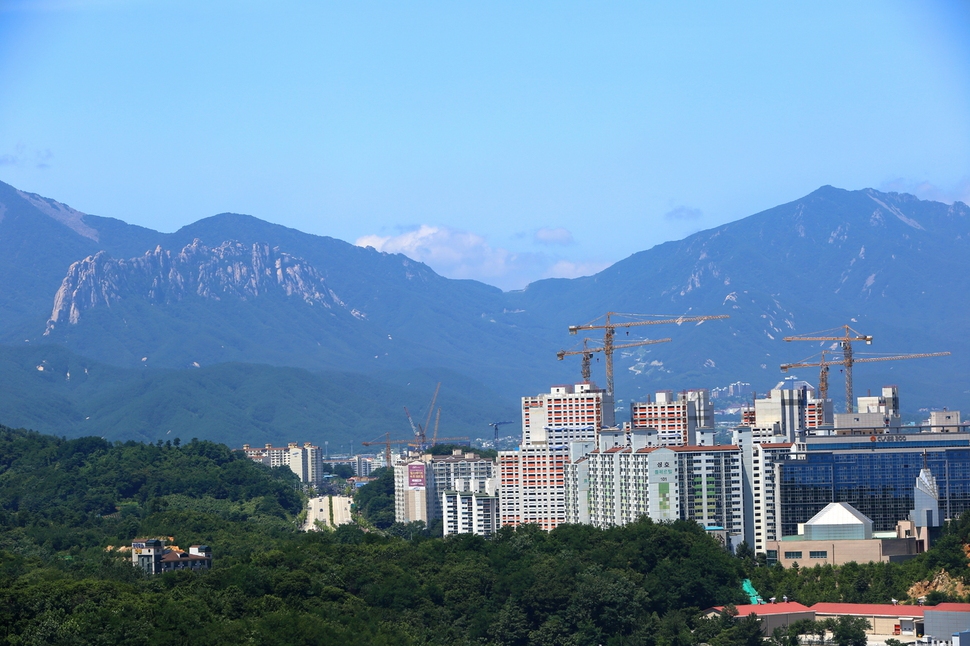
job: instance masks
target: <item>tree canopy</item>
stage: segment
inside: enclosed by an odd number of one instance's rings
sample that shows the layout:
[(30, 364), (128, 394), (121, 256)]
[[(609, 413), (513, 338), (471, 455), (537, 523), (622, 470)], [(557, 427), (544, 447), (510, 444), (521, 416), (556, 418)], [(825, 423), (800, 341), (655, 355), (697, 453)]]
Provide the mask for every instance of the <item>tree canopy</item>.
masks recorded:
[[(584, 525), (564, 525), (548, 533), (533, 525), (501, 529), (491, 540), (469, 534), (435, 539), (423, 525), (393, 524), (392, 471), (375, 471), (376, 480), (358, 491), (355, 504), (368, 521), (365, 527), (344, 525), (331, 532), (298, 531), (305, 500), (292, 471), (265, 467), (222, 445), (194, 440), (151, 444), (107, 442), (99, 438), (64, 439), (0, 427), (0, 641), (13, 644), (49, 643), (82, 644), (403, 644), (716, 645), (760, 643), (760, 624), (750, 617), (700, 619), (700, 609), (745, 601), (740, 580), (750, 577), (762, 595), (787, 596), (809, 605), (817, 601), (886, 602), (891, 595), (902, 600), (910, 582), (942, 565), (967, 567), (957, 552), (970, 530), (970, 517), (953, 524), (939, 547), (907, 563), (791, 569), (758, 566), (756, 559), (732, 557), (695, 522), (638, 522), (606, 530)], [(180, 546), (203, 542), (213, 548), (212, 570), (148, 575), (131, 565), (129, 554), (111, 548), (129, 545), (134, 537), (173, 536)], [(858, 624), (829, 626), (839, 643), (858, 644)]]

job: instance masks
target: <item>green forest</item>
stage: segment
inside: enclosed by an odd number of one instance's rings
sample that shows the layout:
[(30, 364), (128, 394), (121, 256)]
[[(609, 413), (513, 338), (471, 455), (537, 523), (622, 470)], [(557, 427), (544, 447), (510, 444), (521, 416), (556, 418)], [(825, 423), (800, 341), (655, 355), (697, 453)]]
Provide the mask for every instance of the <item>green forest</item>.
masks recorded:
[[(903, 565), (874, 564), (785, 570), (762, 565), (748, 550), (735, 557), (724, 550), (695, 523), (643, 521), (607, 530), (569, 524), (546, 534), (532, 526), (502, 529), (492, 540), (468, 535), (444, 539), (394, 526), (386, 471), (356, 494), (361, 525), (340, 526), (336, 531), (300, 532), (298, 528), (306, 497), (289, 469), (269, 469), (222, 445), (204, 441), (110, 442), (97, 438), (64, 439), (0, 426), (0, 639), (9, 644), (344, 644), (623, 645), (757, 644), (761, 641), (757, 623), (746, 619), (702, 619), (700, 611), (714, 605), (745, 603), (740, 581), (749, 577), (764, 597), (785, 595), (809, 605), (817, 601), (887, 602), (891, 596), (906, 601), (908, 585), (943, 569), (965, 579), (968, 569), (963, 547), (970, 529), (970, 518), (954, 524), (935, 549)], [(148, 575), (131, 566), (130, 555), (108, 547), (129, 545), (133, 537), (172, 537), (177, 545), (208, 544), (214, 553), (212, 570)], [(779, 636), (775, 643), (790, 643), (791, 636)], [(930, 603), (951, 598), (938, 594)]]

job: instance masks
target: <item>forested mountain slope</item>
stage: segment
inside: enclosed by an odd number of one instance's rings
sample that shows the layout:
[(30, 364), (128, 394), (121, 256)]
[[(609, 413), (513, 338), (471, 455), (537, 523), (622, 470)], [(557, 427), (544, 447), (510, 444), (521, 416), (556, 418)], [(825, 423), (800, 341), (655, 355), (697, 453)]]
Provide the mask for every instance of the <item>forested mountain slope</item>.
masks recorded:
[[(193, 439), (153, 444), (110, 442), (91, 437), (68, 440), (0, 426), (0, 639), (7, 643), (136, 644), (484, 644), (490, 646), (536, 644), (738, 645), (763, 643), (757, 623), (699, 618), (708, 606), (744, 602), (741, 579), (750, 577), (763, 597), (787, 595), (808, 605), (820, 601), (886, 603), (886, 597), (912, 602), (906, 592), (914, 581), (931, 578), (942, 568), (965, 581), (970, 571), (963, 546), (970, 537), (970, 516), (952, 524), (935, 547), (907, 563), (791, 568), (759, 566), (749, 553), (733, 558), (695, 522), (656, 524), (646, 520), (610, 530), (568, 524), (546, 534), (534, 526), (502, 529), (492, 540), (470, 535), (430, 539), (417, 530), (412, 541), (346, 525), (334, 531), (302, 533), (296, 530), (303, 501), (292, 471), (261, 466), (223, 445)], [(206, 544), (213, 550), (212, 570), (148, 575), (131, 565), (130, 554), (107, 548), (129, 545), (133, 537), (172, 537), (178, 545)], [(929, 603), (958, 598), (932, 593)]]
[[(494, 392), (502, 400), (490, 422), (507, 417), (521, 395), (544, 391), (552, 384), (579, 380), (579, 358), (555, 361), (557, 349), (575, 349), (582, 339), (566, 334), (567, 326), (588, 322), (608, 311), (644, 314), (730, 314), (729, 321), (638, 329), (627, 340), (671, 336), (673, 343), (635, 348), (616, 353), (618, 419), (624, 419), (626, 402), (658, 389), (709, 388), (742, 379), (762, 393), (783, 377), (777, 366), (816, 354), (823, 345), (783, 343), (786, 333), (808, 333), (847, 324), (875, 338), (869, 351), (890, 354), (949, 350), (951, 357), (915, 361), (860, 364), (856, 369), (856, 393), (898, 384), (904, 411), (915, 414), (918, 407), (968, 407), (970, 340), (956, 332), (970, 323), (959, 294), (970, 293), (970, 209), (961, 203), (946, 205), (902, 194), (822, 188), (801, 199), (722, 226), (640, 252), (591, 277), (540, 281), (520, 291), (506, 293), (474, 281), (449, 280), (403, 255), (387, 254), (234, 214), (214, 215), (169, 235), (82, 213), (51, 200), (0, 186), (0, 340), (10, 345), (56, 344), (104, 364), (130, 369), (187, 371), (230, 362), (365, 374), (383, 384), (387, 375), (441, 374), (443, 394), (461, 399), (461, 392)], [(477, 427), (481, 416), (460, 404), (449, 412), (462, 429)], [(840, 409), (841, 378), (833, 371), (831, 393)], [(407, 402), (414, 408), (429, 399), (430, 389)], [(595, 363), (593, 379), (603, 384), (602, 363)], [(807, 368), (797, 375), (814, 382), (818, 372)], [(259, 431), (247, 440), (260, 443), (265, 436)], [(134, 427), (155, 424), (142, 416)]]

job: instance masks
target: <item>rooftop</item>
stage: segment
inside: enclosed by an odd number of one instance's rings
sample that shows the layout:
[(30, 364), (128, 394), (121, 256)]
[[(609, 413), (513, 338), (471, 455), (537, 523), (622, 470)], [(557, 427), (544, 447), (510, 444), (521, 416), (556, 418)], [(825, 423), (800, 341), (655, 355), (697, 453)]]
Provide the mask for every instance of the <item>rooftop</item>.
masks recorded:
[[(812, 606), (812, 610), (819, 614), (832, 615), (856, 615), (892, 617), (908, 617), (921, 618), (927, 606), (909, 605), (876, 604), (836, 603), (828, 603), (820, 602)], [(956, 604), (960, 605), (970, 605), (970, 604)]]
[(690, 445), (686, 445), (682, 446), (673, 446), (665, 447), (675, 451), (679, 452), (696, 451), (738, 451), (739, 447), (735, 445), (716, 445), (712, 446)]
[(848, 503), (839, 502), (837, 503), (830, 503), (808, 521), (804, 524), (819, 525), (861, 525), (872, 524), (871, 520)]
[[(738, 612), (738, 617), (746, 617), (751, 614), (764, 616), (780, 614), (798, 613), (811, 612), (811, 609), (798, 602), (791, 601), (778, 603), (736, 605), (735, 607)], [(716, 606), (712, 609), (722, 613), (726, 606)]]

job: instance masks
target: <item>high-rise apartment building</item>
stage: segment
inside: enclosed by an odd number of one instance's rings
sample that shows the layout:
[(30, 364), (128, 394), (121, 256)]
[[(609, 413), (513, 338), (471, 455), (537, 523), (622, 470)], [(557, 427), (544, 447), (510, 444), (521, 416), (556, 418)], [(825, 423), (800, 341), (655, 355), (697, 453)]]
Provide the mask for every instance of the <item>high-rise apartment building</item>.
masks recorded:
[(569, 459), (564, 466), (564, 493), (566, 517), (565, 522), (572, 524), (589, 524), (589, 467), (588, 454), (596, 447), (594, 442), (575, 442), (570, 444), (568, 455)]
[(444, 536), (465, 533), (470, 533), (482, 536), (491, 536), (497, 531), (500, 525), (499, 514), (499, 497), (493, 493), (489, 493), (474, 491), (445, 491), (442, 495), (443, 517), (443, 530)]
[[(589, 524), (605, 528), (627, 524), (645, 516), (657, 521), (680, 519), (680, 481), (677, 476), (679, 467), (676, 453), (670, 448), (643, 447), (638, 449), (614, 447), (603, 451), (597, 450), (587, 455), (584, 460), (588, 470), (587, 516)], [(566, 513), (572, 516), (574, 512), (570, 509)]]
[(516, 450), (499, 452), (498, 459), (500, 477), (499, 481), (501, 525), (516, 526), (533, 523), (548, 531), (566, 522), (565, 497), (565, 467), (569, 460), (568, 448), (551, 448), (545, 444), (522, 445)]
[(811, 429), (833, 424), (832, 403), (829, 399), (823, 400), (815, 399), (815, 388), (807, 382), (790, 377), (780, 382), (764, 398), (755, 399), (753, 410), (749, 407), (742, 408), (742, 425), (764, 428), (773, 428), (776, 424), (780, 434), (786, 437), (787, 441), (794, 442), (798, 433)]
[(679, 446), (696, 444), (696, 429), (701, 428), (713, 428), (713, 410), (707, 390), (697, 389), (675, 394), (671, 391), (659, 391), (652, 400), (631, 403), (631, 424), (633, 428), (653, 428), (658, 431), (659, 441), (662, 446)]
[(425, 454), (410, 460), (405, 460), (394, 466), (395, 486), (395, 517), (397, 522), (410, 522), (420, 520), (427, 523), (443, 517), (442, 496), (446, 491), (489, 493), (489, 482), (496, 474), (495, 463), (471, 452), (467, 453), (457, 450), (452, 455), (436, 456)]
[(671, 447), (678, 458), (681, 518), (693, 520), (707, 527), (721, 527), (730, 535), (742, 535), (745, 516), (741, 456), (739, 447), (731, 445)]
[(522, 397), (522, 446), (543, 445), (554, 448), (565, 449), (570, 442), (594, 441), (603, 424), (603, 401), (604, 391), (597, 389), (594, 384), (582, 383), (580, 384), (555, 386), (551, 388), (550, 392), (531, 397)]
[(302, 444), (291, 442), (285, 447), (274, 447), (270, 444), (266, 444), (261, 448), (255, 448), (245, 443), (242, 449), (248, 458), (272, 467), (287, 466), (299, 477), (302, 483), (318, 486), (323, 483), (323, 453), (320, 447), (315, 446), (308, 442)]
[(633, 429), (629, 446), (617, 445), (604, 433), (599, 447), (567, 467), (567, 479), (570, 483), (566, 515), (571, 522), (586, 522), (603, 528), (626, 524), (645, 516), (657, 521), (684, 519), (693, 520), (707, 527), (719, 527), (731, 536), (743, 533), (744, 510), (743, 481), (740, 449), (736, 446), (675, 446), (661, 447), (649, 445), (651, 434)]
[(785, 436), (777, 436), (768, 429), (754, 429), (739, 426), (733, 433), (734, 443), (740, 447), (744, 480), (743, 491), (746, 514), (744, 520), (744, 540), (757, 552), (763, 552), (768, 541), (780, 540), (780, 511), (777, 474), (777, 465), (790, 457), (794, 444), (785, 440)]

